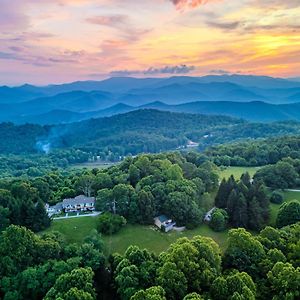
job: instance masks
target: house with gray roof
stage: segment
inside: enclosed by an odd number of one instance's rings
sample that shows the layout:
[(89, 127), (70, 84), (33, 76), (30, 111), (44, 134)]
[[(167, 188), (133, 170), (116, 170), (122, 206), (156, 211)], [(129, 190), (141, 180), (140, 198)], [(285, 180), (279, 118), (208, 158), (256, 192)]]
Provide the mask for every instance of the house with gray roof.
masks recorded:
[(166, 216), (165, 215), (161, 215), (154, 218), (154, 224), (160, 229), (165, 232), (168, 232), (173, 229), (176, 224), (176, 222), (174, 222)]
[(65, 212), (71, 212), (90, 211), (94, 211), (95, 209), (95, 198), (93, 197), (88, 197), (84, 195), (80, 195), (73, 198), (64, 199), (62, 203), (62, 207)]

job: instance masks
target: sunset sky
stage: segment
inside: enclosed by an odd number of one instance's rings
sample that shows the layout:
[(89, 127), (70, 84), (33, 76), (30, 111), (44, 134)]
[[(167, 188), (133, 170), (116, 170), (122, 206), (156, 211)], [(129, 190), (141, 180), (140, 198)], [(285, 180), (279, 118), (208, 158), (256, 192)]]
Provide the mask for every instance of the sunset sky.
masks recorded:
[(300, 0), (294, 0), (0, 0), (0, 84), (15, 85), (25, 83), (44, 84), (66, 82), (77, 80), (98, 80), (113, 76), (156, 77), (156, 76), (222, 74), (232, 73), (269, 75), (280, 77), (300, 76)]

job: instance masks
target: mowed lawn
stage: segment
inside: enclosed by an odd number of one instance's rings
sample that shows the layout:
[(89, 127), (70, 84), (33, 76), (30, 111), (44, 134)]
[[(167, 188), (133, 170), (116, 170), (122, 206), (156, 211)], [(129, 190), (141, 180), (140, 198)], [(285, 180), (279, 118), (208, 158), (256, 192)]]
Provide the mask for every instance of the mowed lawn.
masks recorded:
[(44, 232), (48, 232), (57, 231), (63, 234), (65, 238), (68, 243), (82, 243), (87, 235), (91, 232), (92, 229), (96, 228), (97, 221), (98, 217), (90, 217), (86, 216), (86, 217), (71, 218), (67, 219), (57, 220), (53, 220), (51, 226)]
[(222, 250), (226, 249), (227, 237), (227, 231), (219, 233), (213, 231), (206, 225), (202, 225), (196, 229), (192, 230), (187, 230), (181, 233), (173, 231), (169, 233), (164, 233), (159, 231), (153, 226), (128, 225), (121, 230), (118, 234), (110, 236), (104, 236), (105, 243), (107, 248), (107, 253), (112, 253), (117, 252), (123, 254), (130, 245), (136, 245), (142, 248), (146, 248), (158, 254), (163, 251), (167, 250), (170, 244), (175, 242), (178, 238), (185, 237), (191, 238), (198, 235), (209, 237), (213, 239), (218, 243)]
[(252, 178), (254, 175), (261, 167), (226, 167), (226, 168), (221, 170), (218, 172), (220, 179), (224, 179), (222, 178), (228, 179), (232, 174), (236, 180), (240, 178), (242, 174), (248, 172)]
[[(109, 236), (103, 235), (107, 254), (109, 254), (117, 252), (123, 254), (130, 245), (136, 245), (142, 248), (146, 248), (158, 254), (168, 248), (170, 244), (174, 242), (181, 237), (185, 237), (192, 238), (193, 236), (200, 235), (210, 237), (214, 239), (219, 244), (222, 249), (225, 249), (227, 240), (227, 231), (219, 233), (213, 231), (206, 225), (202, 225), (196, 229), (192, 230), (187, 230), (181, 233), (177, 232), (163, 233), (158, 230), (153, 226), (131, 225), (126, 225), (119, 233)], [(50, 228), (45, 232), (57, 231), (63, 234), (68, 243), (82, 243), (84, 239), (97, 225), (97, 217), (80, 217), (82, 218), (77, 218), (58, 220), (54, 220)]]

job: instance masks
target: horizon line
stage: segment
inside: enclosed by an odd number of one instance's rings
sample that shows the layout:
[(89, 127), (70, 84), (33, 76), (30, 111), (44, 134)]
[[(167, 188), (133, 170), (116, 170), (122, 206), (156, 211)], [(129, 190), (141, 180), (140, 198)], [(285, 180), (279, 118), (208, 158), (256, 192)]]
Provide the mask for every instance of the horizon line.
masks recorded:
[(17, 88), (25, 86), (46, 87), (77, 83), (82, 82), (100, 82), (112, 79), (137, 79), (141, 80), (154, 79), (168, 79), (178, 77), (202, 78), (211, 76), (212, 77), (223, 77), (227, 76), (228, 77), (232, 76), (251, 77), (261, 77), (286, 80), (291, 80), (300, 79), (300, 75), (295, 76), (291, 77), (280, 77), (267, 75), (245, 74), (236, 73), (220, 74), (210, 74), (208, 73), (204, 75), (196, 76), (185, 74), (176, 74), (168, 76), (158, 77), (152, 76), (154, 77), (149, 77), (127, 76), (108, 76), (102, 79), (96, 80), (98, 79), (86, 79), (70, 81), (66, 81), (53, 83), (43, 84), (45, 85), (26, 82), (17, 84), (9, 84), (1, 83), (0, 86), (1, 87)]

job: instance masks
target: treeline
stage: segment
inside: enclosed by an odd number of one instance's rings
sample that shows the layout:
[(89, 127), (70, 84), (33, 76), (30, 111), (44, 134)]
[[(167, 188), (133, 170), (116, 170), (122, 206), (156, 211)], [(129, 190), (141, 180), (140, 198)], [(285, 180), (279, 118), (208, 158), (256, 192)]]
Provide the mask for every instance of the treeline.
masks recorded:
[(295, 121), (287, 121), (283, 122), (261, 123), (252, 123), (246, 122), (239, 124), (234, 124), (226, 126), (221, 126), (210, 129), (208, 135), (204, 137), (200, 137), (200, 149), (204, 150), (209, 146), (225, 144), (244, 141), (250, 139), (250, 142), (254, 141), (254, 143), (256, 139), (287, 136), (296, 135), (300, 135), (300, 123)]
[(57, 150), (51, 151), (48, 155), (42, 154), (21, 154), (17, 155), (11, 154), (0, 154), (0, 178), (17, 177), (37, 177), (42, 176), (47, 173), (51, 172), (65, 169), (72, 166), (73, 164), (86, 162), (93, 157), (91, 154), (78, 150), (72, 149), (67, 150)]
[(23, 227), (12, 225), (0, 234), (0, 294), (2, 299), (34, 300), (47, 299), (84, 300), (107, 299), (136, 300), (152, 299), (165, 300), (202, 300), (271, 299), (275, 300), (284, 299), (295, 300), (300, 298), (300, 273), (299, 254), (300, 222), (280, 229), (266, 227), (257, 235), (253, 235), (242, 228), (230, 230), (227, 247), (223, 253), (219, 247), (212, 239), (198, 236), (191, 239), (181, 238), (158, 256), (145, 249), (140, 249), (136, 246), (130, 246), (123, 255), (115, 254), (107, 258), (104, 254), (103, 242), (100, 235), (94, 230), (88, 235), (82, 245), (71, 244), (67, 245), (59, 233), (36, 235)]
[(228, 222), (233, 227), (242, 227), (248, 229), (257, 231), (263, 228), (268, 223), (270, 212), (270, 200), (265, 186), (258, 180), (252, 181), (248, 173), (244, 173), (239, 181), (236, 181), (232, 175), (228, 180), (224, 179), (222, 181), (215, 199), (215, 205), (219, 208), (224, 209), (228, 215)]
[(290, 157), (294, 159), (300, 159), (300, 138), (297, 136), (286, 136), (284, 137), (272, 138), (264, 140), (242, 142), (238, 143), (221, 145), (209, 148), (205, 152), (208, 156), (212, 158), (214, 163), (220, 166), (262, 166), (276, 163), (284, 158)]
[(215, 161), (219, 165), (249, 165), (253, 166), (273, 163), (284, 156), (283, 147), (290, 148), (290, 155), (295, 155), (294, 142), (288, 140), (276, 143), (276, 139), (271, 141), (272, 147), (268, 143), (254, 140), (260, 138), (300, 134), (300, 122), (250, 123), (245, 121), (224, 116), (199, 115), (161, 111), (146, 109), (106, 118), (92, 119), (82, 122), (52, 126), (26, 125), (16, 126), (11, 123), (4, 123), (0, 124), (1, 143), (0, 148), (0, 154), (24, 154), (43, 153), (43, 148), (50, 148), (50, 152), (56, 149), (78, 149), (92, 156), (100, 156), (102, 160), (118, 161), (125, 156), (143, 153), (158, 153), (186, 145), (189, 140), (200, 143), (199, 149), (203, 150), (212, 145), (230, 143), (247, 139), (253, 139), (248, 142), (229, 145), (222, 147), (214, 147), (207, 152)]

